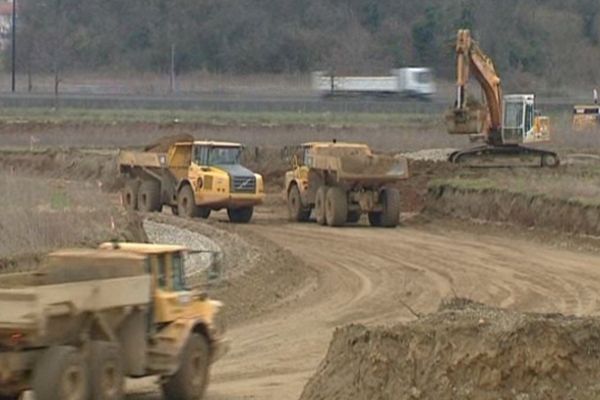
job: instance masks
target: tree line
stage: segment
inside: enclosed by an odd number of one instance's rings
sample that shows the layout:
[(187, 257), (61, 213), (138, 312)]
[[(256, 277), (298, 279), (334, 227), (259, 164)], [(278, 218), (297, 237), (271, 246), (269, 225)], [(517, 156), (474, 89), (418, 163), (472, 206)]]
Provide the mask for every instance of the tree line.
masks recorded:
[(600, 2), (595, 0), (402, 0), (64, 0), (19, 0), (18, 67), (31, 73), (76, 70), (109, 70), (168, 71), (173, 46), (177, 73), (198, 70), (237, 73), (288, 73), (327, 70), (343, 73), (368, 73), (383, 72), (396, 66), (425, 65), (433, 67), (439, 75), (451, 77), (454, 71), (453, 56), (454, 34), (459, 27), (471, 28), (484, 49), (491, 55), (502, 72), (529, 79), (541, 77), (552, 83), (566, 83), (573, 77), (595, 82), (599, 80)]

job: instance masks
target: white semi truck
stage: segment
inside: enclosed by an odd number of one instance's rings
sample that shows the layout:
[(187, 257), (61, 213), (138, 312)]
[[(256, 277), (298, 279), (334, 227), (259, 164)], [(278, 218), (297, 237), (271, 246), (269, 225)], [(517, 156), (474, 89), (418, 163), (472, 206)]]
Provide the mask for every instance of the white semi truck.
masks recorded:
[(312, 79), (313, 90), (318, 93), (321, 97), (359, 95), (397, 95), (418, 98), (427, 98), (436, 93), (436, 87), (431, 69), (424, 67), (405, 68), (393, 69), (390, 76), (340, 76), (330, 75), (319, 71), (313, 73), (313, 81)]

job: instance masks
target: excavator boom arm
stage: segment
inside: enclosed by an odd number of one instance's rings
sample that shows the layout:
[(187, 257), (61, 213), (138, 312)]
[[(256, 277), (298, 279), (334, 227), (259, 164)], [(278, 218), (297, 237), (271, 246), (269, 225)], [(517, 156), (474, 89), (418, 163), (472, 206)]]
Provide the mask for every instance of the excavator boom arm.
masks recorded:
[[(486, 103), (486, 110), (485, 121), (482, 128), (483, 133), (500, 130), (502, 121), (502, 92), (499, 78), (492, 61), (479, 47), (477, 43), (472, 39), (469, 30), (458, 30), (456, 47), (457, 65), (457, 96), (455, 108), (453, 112), (454, 126), (458, 123), (474, 119), (472, 114), (480, 110), (471, 109), (467, 99), (466, 87), (471, 73), (475, 78), (484, 92)], [(454, 132), (449, 126), (450, 133), (481, 133), (479, 127), (471, 129), (459, 128)]]

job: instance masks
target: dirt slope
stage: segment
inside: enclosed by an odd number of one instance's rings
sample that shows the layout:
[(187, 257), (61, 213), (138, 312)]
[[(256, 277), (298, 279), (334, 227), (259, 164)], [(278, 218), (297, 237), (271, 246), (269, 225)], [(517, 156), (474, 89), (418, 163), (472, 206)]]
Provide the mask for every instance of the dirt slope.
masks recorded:
[(367, 328), (362, 325), (350, 325), (336, 330), (327, 355), (303, 392), (301, 400), (342, 399), (372, 400), (377, 399), (504, 399), (597, 399), (600, 394), (600, 359), (600, 319), (567, 317), (557, 314), (536, 314), (507, 311), (456, 298), (442, 306), (439, 311), (410, 322), (389, 328)]

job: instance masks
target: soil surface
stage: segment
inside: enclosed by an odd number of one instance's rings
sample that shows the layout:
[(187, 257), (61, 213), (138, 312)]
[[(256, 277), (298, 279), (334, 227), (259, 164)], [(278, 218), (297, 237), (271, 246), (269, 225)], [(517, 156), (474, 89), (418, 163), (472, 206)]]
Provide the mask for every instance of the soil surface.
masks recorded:
[[(162, 213), (154, 220), (209, 235), (223, 248), (228, 248), (236, 272), (222, 285), (211, 290), (211, 295), (226, 302), (232, 350), (214, 365), (207, 400), (244, 399), (298, 399), (310, 377), (314, 374), (326, 353), (334, 330), (348, 324), (362, 324), (368, 331), (379, 325), (392, 326), (414, 320), (413, 310), (423, 314), (434, 313), (442, 299), (452, 296), (466, 297), (493, 306), (521, 312), (564, 313), (584, 316), (600, 314), (600, 305), (597, 294), (600, 290), (600, 254), (597, 247), (562, 246), (552, 241), (536, 240), (537, 232), (488, 229), (484, 226), (457, 225), (438, 218), (421, 223), (416, 220), (394, 229), (369, 228), (364, 218), (359, 224), (341, 228), (322, 227), (314, 223), (290, 223), (286, 221), (284, 203), (275, 194), (279, 186), (273, 186), (265, 206), (257, 208), (253, 222), (247, 225), (230, 225), (224, 212), (213, 213), (207, 222), (186, 220)], [(454, 173), (447, 164), (413, 161), (414, 177), (402, 183), (404, 217), (421, 210), (428, 183), (433, 177)], [(161, 399), (160, 391), (152, 379), (129, 381), (130, 399)], [(77, 167), (64, 173), (79, 174)], [(41, 167), (37, 173), (46, 176)]]
[(557, 314), (530, 314), (492, 308), (463, 299), (456, 298), (442, 305), (439, 311), (410, 322), (389, 328), (368, 328), (362, 325), (350, 325), (335, 331), (328, 353), (304, 390), (300, 400), (349, 399), (365, 400), (382, 399), (523, 399), (533, 400), (550, 399), (597, 399), (600, 395), (600, 358), (600, 318), (587, 318), (567, 317)]
[[(283, 263), (291, 257), (303, 259), (306, 276), (296, 284), (284, 302), (230, 326), (229, 334), (233, 344), (231, 352), (214, 366), (207, 399), (297, 399), (326, 352), (334, 329), (350, 323), (361, 323), (367, 326), (390, 325), (413, 320), (414, 316), (405, 305), (420, 313), (434, 313), (442, 299), (455, 295), (466, 297), (495, 306), (530, 312), (558, 312), (581, 315), (597, 314), (600, 309), (596, 294), (600, 288), (600, 257), (594, 253), (560, 248), (547, 244), (517, 237), (503, 236), (433, 225), (406, 226), (395, 229), (372, 229), (363, 222), (355, 227), (335, 228), (322, 227), (312, 224), (285, 223), (281, 211), (258, 213), (254, 224), (234, 227), (238, 234), (284, 249)], [(130, 387), (136, 398), (159, 399), (157, 392), (147, 380)]]

